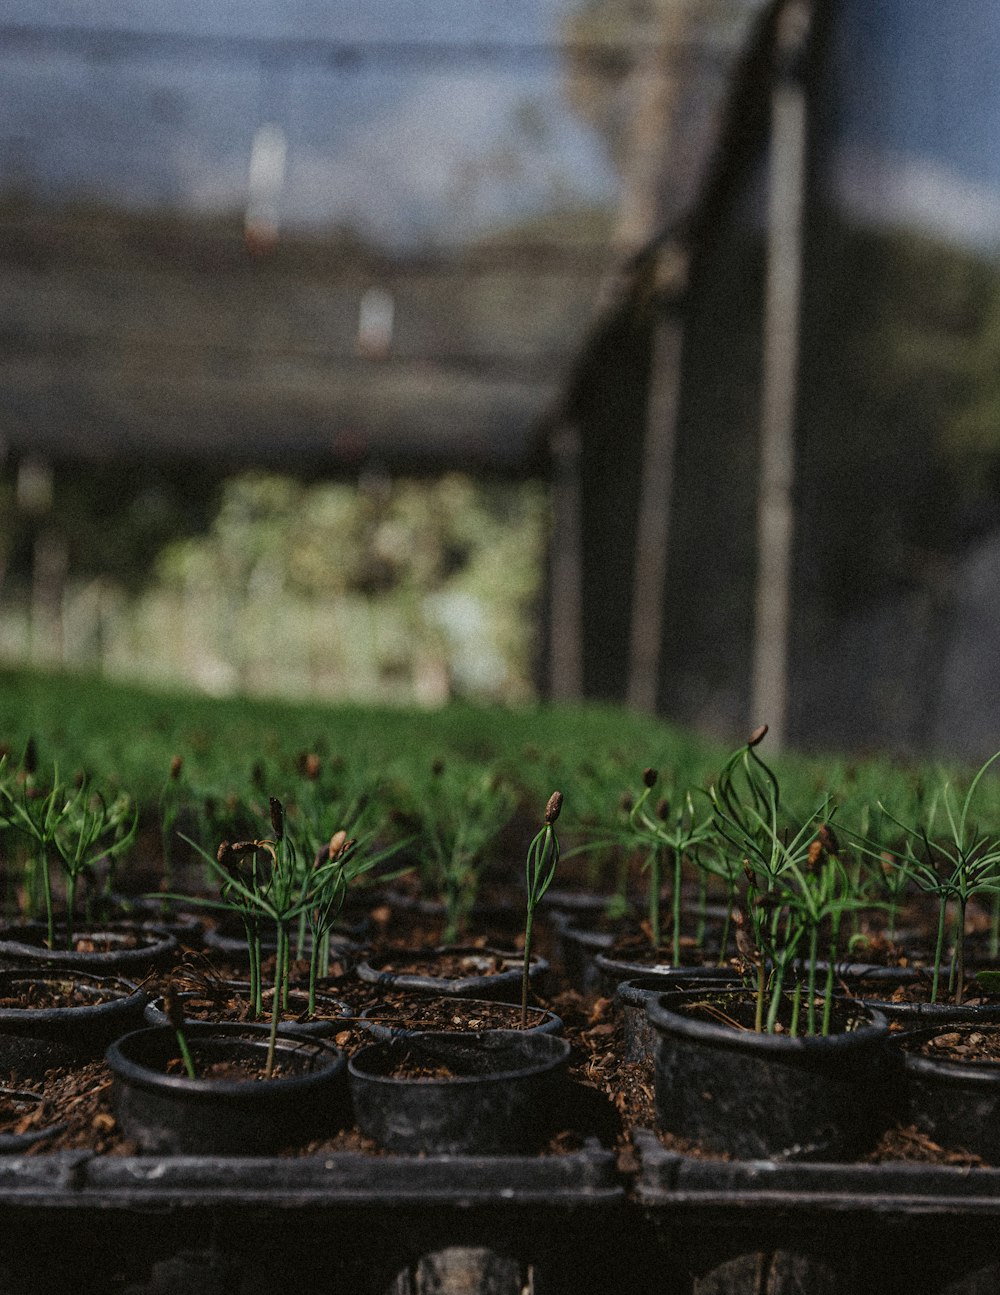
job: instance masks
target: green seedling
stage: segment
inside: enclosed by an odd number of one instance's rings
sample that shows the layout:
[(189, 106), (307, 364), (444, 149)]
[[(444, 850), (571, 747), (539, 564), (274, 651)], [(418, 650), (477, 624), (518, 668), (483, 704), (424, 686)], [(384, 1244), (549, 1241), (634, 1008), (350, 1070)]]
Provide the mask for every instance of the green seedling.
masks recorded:
[[(754, 968), (757, 994), (755, 1029), (774, 1033), (787, 981), (799, 950), (805, 945), (804, 980), (800, 977), (793, 991), (791, 1033), (800, 1030), (800, 1011), (804, 991), (807, 1010), (806, 1033), (829, 1033), (832, 1005), (832, 995), (842, 917), (865, 901), (852, 892), (850, 875), (840, 858), (839, 847), (830, 824), (834, 809), (828, 798), (800, 825), (782, 813), (778, 778), (756, 751), (768, 730), (763, 726), (729, 759), (717, 784), (710, 789), (718, 832), (742, 860), (747, 882), (746, 905), (735, 908), (738, 947)], [(822, 1018), (817, 1026), (816, 1009), (821, 932), (827, 931), (826, 967)]]
[[(344, 902), (351, 881), (376, 865), (384, 855), (362, 855), (357, 844), (342, 831), (333, 836), (326, 849), (314, 859), (305, 857), (287, 828), (283, 804), (272, 796), (269, 803), (273, 837), (222, 843), (214, 857), (193, 841), (188, 841), (202, 856), (220, 881), (220, 899), (187, 899), (193, 904), (239, 914), (247, 933), (250, 968), (251, 996), (257, 1016), (263, 1015), (262, 953), (261, 930), (265, 921), (276, 931), (276, 950), (271, 1013), (271, 1029), (266, 1072), (269, 1078), (273, 1069), (278, 1021), (288, 1001), (291, 954), (290, 935), (303, 913), (313, 932), (309, 979), (310, 985), (309, 1011), (314, 1011), (316, 986), (321, 960), (329, 956), (329, 931)], [(169, 898), (186, 899), (178, 894)]]
[(437, 760), (432, 767), (431, 775), (415, 793), (415, 810), (421, 825), (420, 839), (427, 870), (427, 880), (443, 901), (445, 909), (444, 944), (454, 943), (463, 931), (477, 896), (488, 847), (513, 815), (516, 800), (512, 787), (502, 775), (491, 769), (469, 769), (463, 765)]
[(62, 864), (66, 877), (66, 948), (73, 943), (77, 891), (80, 879), (100, 860), (111, 860), (132, 846), (138, 827), (138, 808), (123, 794), (109, 802), (101, 792), (90, 788), (85, 781), (75, 788), (68, 788), (60, 784), (56, 770), (52, 790), (42, 795), (32, 780), (25, 779), (19, 785), (0, 782), (0, 822), (26, 837), (33, 847), (33, 863), (40, 878), (45, 911), (48, 948), (56, 948), (52, 865), (56, 860)]
[(671, 958), (675, 966), (681, 963), (681, 913), (683, 864), (714, 839), (715, 832), (710, 808), (704, 818), (697, 817), (692, 792), (687, 792), (679, 799), (679, 807), (672, 811), (667, 799), (662, 797), (652, 813), (649, 805), (658, 777), (656, 769), (648, 768), (643, 773), (643, 790), (631, 809), (622, 839), (634, 847), (643, 848), (647, 854), (646, 866), (649, 872), (648, 917), (652, 945), (657, 950), (661, 945), (661, 902), (663, 861), (666, 855), (672, 866), (672, 939)]
[(192, 1080), (196, 1079), (196, 1073), (184, 1030), (185, 1022), (182, 1005), (173, 985), (169, 985), (164, 993), (164, 1010), (170, 1024), (174, 1030), (183, 1065), (187, 1075)]
[(551, 884), (557, 868), (560, 856), (560, 848), (555, 826), (562, 807), (563, 799), (562, 793), (557, 791), (550, 796), (546, 806), (543, 826), (533, 839), (528, 850), (526, 862), (526, 878), (527, 890), (521, 1001), (521, 1028), (526, 1029), (527, 1023), (530, 960), (535, 909)]
[[(858, 847), (871, 854), (877, 851), (881, 860), (888, 853), (902, 871), (924, 892), (936, 896), (938, 907), (930, 1001), (938, 1002), (943, 957), (946, 943), (948, 904), (956, 904), (953, 930), (954, 956), (949, 972), (949, 989), (958, 1004), (963, 1001), (965, 974), (965, 922), (969, 901), (978, 895), (1000, 895), (1000, 837), (984, 832), (970, 818), (974, 800), (990, 767), (1000, 758), (998, 751), (977, 770), (963, 798), (958, 799), (951, 782), (945, 779), (931, 798), (924, 822), (912, 825), (904, 823), (880, 805), (887, 818), (902, 832), (902, 845), (887, 850), (876, 843), (861, 841)], [(939, 813), (944, 821), (942, 831), (935, 831)]]

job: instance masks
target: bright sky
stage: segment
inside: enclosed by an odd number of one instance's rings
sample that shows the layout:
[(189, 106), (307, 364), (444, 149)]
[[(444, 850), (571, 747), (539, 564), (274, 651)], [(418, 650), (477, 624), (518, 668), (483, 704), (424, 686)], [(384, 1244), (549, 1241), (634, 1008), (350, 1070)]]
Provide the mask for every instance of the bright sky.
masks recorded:
[(979, 246), (1000, 249), (1000, 7), (991, 0), (841, 0), (834, 50), (836, 64), (847, 70), (841, 101), (841, 148), (838, 178), (841, 193), (850, 210), (868, 220), (886, 216)]
[[(255, 130), (266, 120), (282, 124), (288, 137), (288, 163), (281, 215), (285, 224), (350, 222), (369, 238), (393, 242), (459, 239), (491, 226), (569, 204), (614, 202), (615, 182), (600, 140), (569, 111), (561, 95), (559, 56), (445, 61), (372, 53), (331, 66), (307, 61), (268, 70), (257, 59), (212, 57), (204, 46), (166, 55), (112, 40), (98, 51), (18, 44), (0, 53), (4, 94), (0, 100), (0, 183), (14, 181), (55, 193), (88, 191), (136, 205), (164, 203), (206, 211), (239, 209), (245, 200), (251, 144)], [(573, 0), (381, 0), (369, 4), (352, 0), (213, 0), (7, 0), (5, 23), (222, 37), (356, 41), (367, 51), (372, 43), (425, 41), (440, 44), (557, 41), (560, 19)]]

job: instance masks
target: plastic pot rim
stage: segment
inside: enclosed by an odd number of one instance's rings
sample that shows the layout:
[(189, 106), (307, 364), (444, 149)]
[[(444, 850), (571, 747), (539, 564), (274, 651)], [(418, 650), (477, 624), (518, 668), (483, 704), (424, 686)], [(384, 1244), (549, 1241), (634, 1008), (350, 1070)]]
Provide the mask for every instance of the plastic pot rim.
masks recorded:
[[(402, 990), (431, 988), (445, 994), (454, 994), (458, 990), (473, 990), (490, 985), (510, 985), (520, 981), (523, 974), (523, 956), (516, 951), (506, 951), (488, 947), (458, 945), (424, 949), (402, 949), (377, 955), (373, 961), (367, 956), (356, 965), (355, 974), (366, 983), (376, 985), (382, 984)], [(390, 966), (376, 965), (381, 963), (404, 962), (410, 958), (431, 960), (435, 955), (480, 957), (485, 960), (498, 957), (509, 961), (511, 965), (500, 972), (473, 972), (460, 976), (436, 976), (430, 972), (393, 971)], [(529, 979), (538, 977), (548, 971), (548, 961), (532, 953), (529, 963)]]
[[(348, 1075), (368, 1083), (384, 1085), (389, 1091), (418, 1085), (423, 1088), (451, 1088), (489, 1082), (509, 1082), (541, 1075), (557, 1070), (568, 1061), (571, 1050), (570, 1042), (562, 1036), (549, 1033), (514, 1030), (490, 1030), (479, 1032), (451, 1032), (429, 1031), (407, 1037), (375, 1042), (361, 1049), (350, 1058), (347, 1065)], [(513, 1068), (499, 1068), (474, 1075), (443, 1078), (423, 1078), (377, 1074), (360, 1064), (377, 1051), (379, 1055), (406, 1046), (418, 1038), (425, 1040), (476, 1040), (487, 1036), (494, 1040), (501, 1036), (510, 1036), (509, 1041), (531, 1039), (531, 1045), (550, 1052), (534, 1063)]]
[(723, 1024), (697, 1020), (670, 1010), (663, 1000), (693, 1001), (695, 995), (703, 997), (708, 994), (745, 998), (752, 997), (752, 992), (736, 990), (706, 988), (662, 993), (647, 1004), (647, 1016), (655, 1028), (662, 1033), (676, 1035), (708, 1046), (759, 1052), (771, 1052), (788, 1056), (807, 1056), (814, 1053), (850, 1052), (860, 1046), (873, 1045), (889, 1037), (889, 1023), (882, 1013), (866, 1005), (857, 1004), (858, 1016), (866, 1019), (858, 1028), (822, 1035), (792, 1035), (739, 1030)]
[[(279, 1022), (279, 1035), (283, 1031), (300, 1033), (312, 1026), (328, 1023), (332, 1028), (339, 1020), (353, 1018), (353, 1009), (346, 1001), (336, 996), (316, 990), (316, 1003), (335, 1004), (341, 1009), (335, 1017), (323, 1017), (313, 1016), (302, 1022), (292, 1020)], [(145, 1003), (144, 1014), (147, 1024), (151, 1029), (169, 1024), (163, 1005), (163, 995), (158, 995)], [(262, 1019), (251, 1022), (218, 1021), (218, 1023), (185, 1017), (185, 1029), (192, 1025), (236, 1024), (243, 1027), (251, 1025), (265, 1025), (270, 1030), (270, 1022)], [(202, 990), (182, 990), (177, 996), (182, 1006), (189, 998), (201, 996)], [(235, 991), (242, 989), (249, 992), (250, 982), (228, 981), (227, 985)], [(300, 986), (289, 986), (289, 994), (308, 997), (308, 989)], [(273, 986), (262, 991), (265, 996), (273, 996)]]
[[(899, 1039), (899, 1046), (903, 1056), (905, 1070), (909, 1073), (922, 1078), (947, 1080), (952, 1083), (959, 1082), (973, 1086), (1000, 1087), (1000, 1061), (984, 1060), (963, 1060), (923, 1056), (910, 1051), (907, 1045), (915, 1042), (914, 1036)], [(971, 1022), (962, 1021), (951, 1024), (943, 1023), (925, 1032), (927, 1037), (932, 1038), (939, 1033), (951, 1033), (958, 1029), (967, 1029), (971, 1032), (980, 1029), (992, 1030), (993, 1034), (1000, 1034), (1000, 1022), (985, 1022), (981, 1025)]]
[(139, 1010), (147, 1001), (146, 991), (134, 983), (116, 975), (103, 975), (70, 967), (48, 966), (32, 966), (21, 968), (5, 968), (0, 971), (0, 985), (23, 981), (50, 981), (91, 982), (94, 988), (104, 990), (119, 989), (120, 993), (111, 1001), (89, 1004), (36, 1008), (0, 1008), (0, 1033), (4, 1024), (32, 1022), (41, 1025), (92, 1020), (114, 1015), (124, 1011)]
[[(369, 1015), (385, 1009), (378, 1004), (373, 1004), (361, 1011), (357, 1019), (359, 1024), (374, 1035), (375, 1031), (372, 1027), (381, 1027), (386, 1033), (378, 1042), (389, 1041), (393, 1038), (401, 1039), (429, 1033), (469, 1035), (475, 1034), (496, 1033), (511, 1027), (496, 1027), (478, 1031), (467, 1030), (411, 1029), (401, 1026), (393, 1026), (369, 1019)], [(532, 1015), (542, 1018), (534, 1025), (529, 1024), (525, 1030), (514, 1026), (514, 1032), (521, 1035), (539, 1033), (561, 1034), (564, 1024), (562, 1018), (547, 1009), (528, 1004), (529, 1023)], [(452, 995), (441, 995), (439, 999), (422, 996), (423, 1003), (444, 1002), (455, 1007), (481, 1007), (493, 1009), (499, 1006), (517, 1008), (516, 1004), (499, 1002), (495, 1000), (467, 998), (456, 998)]]
[[(148, 964), (164, 959), (179, 947), (177, 937), (170, 932), (151, 924), (129, 923), (129, 933), (139, 937), (140, 943), (134, 947), (124, 947), (93, 951), (50, 949), (44, 944), (36, 944), (9, 937), (0, 926), (0, 955), (6, 959), (21, 958), (37, 966), (49, 967), (60, 963), (65, 969), (73, 967), (99, 974), (102, 967), (107, 967), (109, 975), (115, 975), (115, 968), (123, 970)], [(114, 930), (114, 923), (104, 924), (81, 924), (75, 931), (75, 937), (87, 935), (124, 936), (124, 932)], [(45, 929), (41, 923), (20, 923), (7, 926), (8, 930)]]
[[(279, 1027), (276, 1045), (276, 1056), (310, 1049), (323, 1064), (302, 1074), (280, 1075), (270, 1079), (191, 1079), (186, 1075), (172, 1075), (136, 1060), (129, 1055), (129, 1050), (144, 1043), (160, 1039), (176, 1043), (175, 1031), (168, 1025), (148, 1027), (125, 1034), (108, 1046), (105, 1058), (113, 1074), (135, 1087), (194, 1100), (246, 1099), (258, 1094), (262, 1097), (278, 1088), (285, 1096), (297, 1089), (303, 1092), (330, 1080), (337, 1071), (346, 1069), (346, 1057), (340, 1049), (319, 1038), (283, 1034)], [(236, 1040), (265, 1053), (271, 1027), (229, 1023), (216, 1025), (188, 1023), (183, 1030), (188, 1041), (196, 1043), (199, 1039)], [(259, 1038), (247, 1038), (248, 1033)]]

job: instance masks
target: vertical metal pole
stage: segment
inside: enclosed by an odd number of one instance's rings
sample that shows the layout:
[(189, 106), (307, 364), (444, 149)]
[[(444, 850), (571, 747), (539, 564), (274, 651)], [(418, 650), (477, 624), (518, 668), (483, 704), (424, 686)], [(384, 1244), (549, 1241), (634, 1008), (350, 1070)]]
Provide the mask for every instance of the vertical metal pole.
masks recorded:
[(655, 714), (658, 700), (664, 617), (666, 573), (683, 338), (682, 302), (687, 280), (688, 260), (685, 250), (675, 245), (660, 251), (657, 269), (657, 298), (659, 309), (654, 331), (638, 513), (631, 613), (627, 703), (634, 709)]
[(788, 701), (788, 652), (794, 524), (794, 438), (797, 383), (807, 119), (805, 89), (794, 67), (805, 43), (810, 13), (809, 0), (791, 0), (780, 15), (776, 39), (776, 80), (772, 95), (772, 110), (767, 257), (757, 535), (758, 560), (750, 722), (769, 724), (771, 749), (782, 746), (786, 736)]
[(550, 697), (556, 701), (575, 701), (583, 696), (583, 644), (582, 513), (580, 471), (580, 430), (572, 424), (563, 424), (556, 428), (550, 439), (552, 465), (550, 559), (550, 634), (549, 649)]

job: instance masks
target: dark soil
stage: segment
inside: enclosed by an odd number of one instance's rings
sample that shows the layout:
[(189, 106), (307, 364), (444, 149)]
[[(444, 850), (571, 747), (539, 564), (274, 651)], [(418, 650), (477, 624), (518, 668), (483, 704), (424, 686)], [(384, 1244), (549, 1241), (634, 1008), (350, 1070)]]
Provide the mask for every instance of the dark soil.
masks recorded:
[[(521, 1028), (521, 1010), (519, 1006), (496, 1002), (465, 1000), (447, 997), (433, 998), (410, 996), (406, 1001), (395, 1005), (381, 1001), (369, 1018), (389, 1027), (413, 1030), (444, 1031), (476, 1031)], [(541, 1017), (539, 1009), (529, 1007), (528, 1028), (537, 1024)]]
[(444, 1080), (462, 1078), (462, 1073), (442, 1063), (431, 1064), (413, 1055), (410, 1051), (406, 1051), (381, 1073), (385, 1077), (394, 1079), (417, 1080)]
[[(115, 931), (83, 931), (75, 936), (69, 944), (57, 928), (51, 952), (102, 953), (139, 949), (149, 947), (160, 942), (164, 937), (158, 932), (139, 928)], [(45, 928), (38, 929), (30, 928), (0, 931), (0, 944), (7, 941), (44, 949), (49, 949)]]
[[(930, 977), (921, 977), (914, 980), (909, 980), (891, 988), (888, 982), (868, 981), (845, 987), (844, 992), (855, 997), (862, 997), (870, 1002), (881, 1001), (895, 1003), (929, 1004), (932, 1000), (932, 981)], [(997, 996), (986, 994), (973, 978), (966, 982), (961, 1005), (970, 1006), (997, 1003)], [(948, 993), (946, 974), (938, 985), (937, 1003), (941, 1004), (956, 1003), (955, 995)]]
[(41, 1095), (44, 1100), (36, 1111), (25, 1116), (21, 1133), (65, 1122), (65, 1129), (44, 1142), (28, 1147), (24, 1154), (35, 1155), (54, 1150), (89, 1149), (101, 1154), (131, 1155), (136, 1153), (136, 1146), (120, 1135), (108, 1101), (113, 1077), (103, 1060), (82, 1066), (48, 1071), (42, 1080), (29, 1081), (8, 1077), (10, 1086)]
[(485, 951), (467, 954), (446, 954), (424, 957), (418, 955), (411, 957), (381, 957), (373, 961), (376, 968), (397, 975), (417, 975), (445, 979), (461, 979), (482, 975), (491, 976), (516, 968), (520, 965), (514, 956), (503, 956)]
[(36, 980), (26, 978), (13, 984), (20, 992), (0, 996), (0, 1010), (40, 1010), (92, 1006), (117, 1000), (127, 996), (125, 991), (112, 986), (100, 987), (81, 984), (70, 979), (51, 979), (41, 976)]
[(610, 958), (646, 967), (678, 965), (682, 966), (699, 967), (718, 964), (718, 951), (707, 950), (697, 942), (693, 936), (682, 935), (679, 943), (680, 961), (675, 963), (672, 943), (660, 945), (654, 949), (645, 931), (622, 934), (606, 952)]
[[(709, 1023), (723, 1025), (745, 1032), (754, 1031), (756, 1004), (753, 991), (749, 990), (741, 996), (721, 994), (711, 990), (695, 993), (692, 1000), (685, 1003), (672, 1005), (671, 1010)], [(853, 1028), (857, 1021), (856, 1012), (837, 1003), (831, 1012), (831, 1034)], [(781, 1034), (791, 1032), (792, 1002), (787, 993), (780, 1007), (774, 1033)], [(805, 1035), (808, 1015), (807, 997), (803, 992), (799, 1010), (798, 1034)], [(817, 997), (815, 1004), (817, 1028), (823, 1012), (823, 1000)]]
[(1000, 1029), (989, 1029), (984, 1026), (965, 1029), (955, 1029), (939, 1033), (921, 1043), (910, 1044), (908, 1049), (922, 1056), (942, 1061), (1000, 1063)]
[[(200, 1057), (196, 1046), (192, 1046), (190, 1050), (197, 1080), (253, 1081), (265, 1081), (299, 1073), (295, 1068), (276, 1063), (270, 1075), (266, 1074), (265, 1062), (252, 1062), (248, 1060), (237, 1060), (215, 1061), (207, 1065)], [(166, 1067), (166, 1074), (186, 1077), (187, 1073), (182, 1061), (179, 1057), (170, 1059)]]
[(39, 1102), (35, 1097), (29, 1097), (14, 1091), (0, 1089), (0, 1134), (13, 1134), (22, 1135), (33, 1128), (35, 1118), (38, 1114)]

